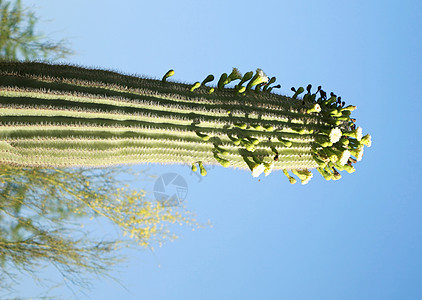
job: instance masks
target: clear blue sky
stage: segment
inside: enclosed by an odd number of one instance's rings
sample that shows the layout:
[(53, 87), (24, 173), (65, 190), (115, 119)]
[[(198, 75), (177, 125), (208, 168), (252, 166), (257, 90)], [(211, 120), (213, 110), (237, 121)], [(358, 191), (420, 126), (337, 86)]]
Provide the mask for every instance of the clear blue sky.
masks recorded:
[[(150, 172), (158, 175), (170, 171), (177, 172), (188, 181), (189, 189), (186, 204), (203, 221), (211, 220), (214, 226), (192, 232), (185, 230), (181, 238), (158, 249), (154, 253), (143, 251), (132, 253), (128, 266), (117, 276), (131, 293), (110, 281), (97, 282), (86, 297), (95, 299), (422, 299), (422, 219), (421, 174), (422, 2), (416, 0), (388, 1), (276, 1), (205, 1), (79, 0), (67, 1), (23, 0), (24, 5), (36, 5), (38, 14), (46, 21), (39, 28), (53, 38), (69, 38), (77, 54), (69, 62), (89, 66), (95, 66), (159, 78), (171, 67), (176, 71), (175, 80), (189, 82), (201, 80), (209, 73), (217, 75), (237, 67), (244, 72), (260, 67), (283, 86), (281, 93), (290, 95), (291, 86), (321, 85), (328, 91), (333, 91), (348, 103), (359, 107), (353, 114), (364, 131), (372, 135), (373, 146), (367, 149), (354, 174), (345, 174), (340, 181), (327, 182), (317, 173), (308, 185), (290, 185), (284, 175), (276, 172), (259, 180), (245, 172), (215, 167), (199, 182), (186, 166), (154, 166)], [(152, 189), (152, 183), (139, 182), (139, 188)], [(67, 297), (73, 296), (65, 289), (56, 291)], [(24, 295), (36, 295), (36, 291), (28, 288)]]

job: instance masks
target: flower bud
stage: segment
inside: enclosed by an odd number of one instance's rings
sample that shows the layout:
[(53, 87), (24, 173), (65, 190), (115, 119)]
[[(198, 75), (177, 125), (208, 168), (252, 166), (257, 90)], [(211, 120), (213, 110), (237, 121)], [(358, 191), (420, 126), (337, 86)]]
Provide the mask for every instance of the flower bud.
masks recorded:
[(299, 87), (298, 90), (296, 90), (294, 95), (291, 97), (294, 99), (296, 99), (298, 95), (299, 95), (304, 92), (304, 88), (303, 87)]
[(228, 77), (227, 73), (223, 73), (220, 78), (217, 85), (218, 89), (221, 90), (223, 89), (225, 84), (226, 84), (225, 81), (226, 81)]
[(202, 140), (207, 141), (210, 139), (210, 136), (209, 136), (205, 134), (199, 133), (201, 132), (196, 132), (196, 133)]
[(175, 74), (174, 70), (170, 70), (163, 76), (162, 81), (163, 82), (165, 82), (167, 78), (168, 78), (174, 75)]
[(198, 162), (199, 167), (200, 169), (200, 173), (202, 176), (206, 176), (207, 172), (202, 163), (203, 162)]
[(366, 134), (368, 135), (363, 136), (361, 140), (361, 143), (367, 146), (367, 147), (371, 147), (371, 145), (372, 143), (370, 134)]
[(321, 108), (319, 104), (315, 103), (312, 107), (307, 110), (308, 115), (309, 114), (314, 112), (317, 113), (321, 111)]
[(354, 111), (357, 107), (352, 105), (348, 105), (350, 106), (347, 106), (341, 109), (341, 111)]
[(201, 83), (199, 82), (195, 82), (194, 84), (190, 89), (191, 92), (193, 92), (193, 91), (201, 86)]
[(242, 75), (241, 74), (237, 68), (233, 68), (231, 74), (228, 76), (229, 82), (234, 80), (238, 80), (242, 79)]
[(214, 80), (214, 76), (210, 74), (211, 75), (209, 75), (203, 80), (202, 85), (206, 85), (205, 84), (213, 81)]
[(362, 128), (360, 127), (357, 128), (351, 131), (347, 132), (343, 132), (343, 135), (346, 136), (352, 137), (358, 139), (356, 140), (361, 141), (362, 137)]
[(214, 157), (222, 166), (226, 168), (230, 166), (230, 162), (227, 160), (221, 158), (215, 153), (214, 152)]
[(295, 184), (297, 181), (295, 178), (290, 175), (286, 169), (283, 169), (283, 172), (289, 180), (289, 181), (291, 184)]

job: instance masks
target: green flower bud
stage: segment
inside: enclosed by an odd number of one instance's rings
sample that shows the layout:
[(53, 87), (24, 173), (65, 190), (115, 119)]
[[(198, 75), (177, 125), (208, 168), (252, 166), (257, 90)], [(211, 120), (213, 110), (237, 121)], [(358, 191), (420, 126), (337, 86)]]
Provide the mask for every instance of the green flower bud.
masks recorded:
[(206, 85), (205, 84), (213, 81), (214, 80), (214, 76), (210, 74), (211, 75), (209, 75), (203, 80), (202, 85)]
[(268, 85), (275, 83), (276, 79), (276, 77), (273, 77), (269, 80)]
[(356, 128), (355, 130), (347, 132), (343, 132), (343, 135), (346, 136), (352, 137), (355, 138), (359, 141), (361, 141), (362, 137), (362, 128), (360, 127)]
[(371, 145), (372, 143), (370, 134), (366, 134), (368, 135), (363, 136), (361, 140), (361, 142), (362, 144), (368, 146), (366, 147), (371, 147)]
[(247, 128), (247, 124), (245, 123), (235, 123), (234, 126), (239, 128), (242, 129), (246, 129)]
[(333, 172), (333, 180), (337, 180), (341, 179), (341, 175), (334, 167), (332, 168)]
[(301, 180), (301, 184), (303, 185), (308, 183), (313, 176), (313, 175), (309, 170), (305, 169), (303, 170), (292, 170), (292, 173), (296, 175)]
[(233, 142), (233, 144), (237, 146), (240, 145), (241, 141), (241, 139), (239, 138), (235, 138), (237, 137), (231, 136), (229, 133), (228, 135), (229, 139)]
[(257, 124), (253, 124), (250, 126), (256, 130), (260, 131), (264, 129), (261, 125)]
[(278, 140), (284, 145), (282, 146), (288, 147), (288, 148), (292, 146), (292, 142), (288, 140), (283, 139), (279, 137), (278, 136)]
[(334, 151), (330, 148), (324, 148), (323, 151), (328, 157), (330, 160), (330, 161), (334, 163), (335, 162), (338, 160), (338, 156), (336, 152), (337, 151)]
[(194, 84), (190, 89), (191, 92), (193, 92), (193, 91), (201, 86), (201, 83), (199, 82), (195, 82)]
[(272, 77), (265, 86), (264, 85), (263, 91), (267, 91), (270, 85), (274, 83), (276, 81), (276, 77)]
[(241, 141), (240, 137), (239, 139), (233, 141), (234, 145), (236, 145), (236, 146), (240, 145)]
[(208, 94), (212, 94), (213, 93), (215, 89), (213, 88), (211, 88), (208, 93)]
[(315, 142), (321, 145), (322, 147), (322, 145), (327, 143), (330, 142), (330, 138), (325, 135), (319, 134), (315, 137)]
[(354, 167), (350, 165), (347, 165), (347, 164), (343, 166), (343, 169), (349, 173), (352, 173), (356, 171)]
[(199, 133), (201, 132), (196, 132), (196, 133), (202, 140), (207, 141), (210, 139), (210, 136), (209, 136), (205, 134)]
[(214, 152), (214, 156), (217, 161), (224, 167), (226, 168), (230, 166), (230, 162), (227, 160), (221, 158), (215, 153)]
[(202, 163), (203, 162), (198, 162), (199, 167), (200, 169), (200, 173), (202, 176), (206, 176), (207, 172)]
[(266, 83), (260, 83), (256, 85), (255, 88), (255, 92), (261, 92), (261, 87)]
[(174, 75), (175, 74), (174, 70), (170, 70), (163, 76), (162, 81), (163, 82), (165, 82), (167, 78), (168, 78)]
[(257, 164), (262, 164), (263, 163), (262, 159), (256, 156), (252, 156), (253, 161)]
[(317, 163), (319, 167), (324, 168), (325, 168), (325, 167), (327, 164), (327, 162), (316, 156), (314, 156), (314, 161)]
[(274, 165), (274, 161), (270, 163), (264, 163), (265, 169), (264, 167), (264, 172), (265, 176), (267, 176), (272, 172)]
[(226, 84), (225, 81), (226, 81), (228, 77), (227, 73), (223, 73), (220, 78), (217, 85), (218, 89), (221, 90), (223, 89), (225, 84)]
[(238, 85), (239, 87), (243, 85), (242, 84), (251, 79), (253, 75), (253, 72), (251, 71), (246, 73), (245, 73)]
[(343, 171), (344, 169), (344, 165), (340, 165), (339, 161), (338, 161), (334, 163), (331, 162), (327, 165), (332, 168), (333, 167), (337, 168), (339, 171)]
[(332, 173), (326, 171), (325, 168), (317, 168), (317, 171), (328, 181), (333, 179), (334, 177)]
[(361, 160), (363, 156), (364, 148), (365, 147), (361, 146), (356, 149), (350, 149), (350, 153), (355, 157), (357, 161), (360, 161)]
[(315, 103), (312, 107), (307, 110), (308, 115), (309, 114), (315, 112), (313, 113), (317, 113), (321, 111), (321, 108), (319, 104), (317, 103)]
[(230, 79), (229, 83), (231, 81), (238, 80), (242, 79), (242, 75), (241, 74), (237, 68), (233, 68), (231, 73), (228, 77), (229, 81)]
[(244, 143), (244, 146), (247, 151), (254, 152), (255, 150), (255, 146), (253, 144), (249, 143)]
[(299, 95), (304, 92), (304, 88), (303, 87), (299, 87), (297, 91), (295, 91), (295, 94), (291, 97), (294, 99), (296, 99), (298, 95)]
[(278, 85), (268, 88), (268, 92), (271, 92), (273, 90), (271, 89), (277, 88), (281, 88), (281, 86), (279, 83)]
[(301, 135), (306, 133), (305, 129), (300, 127), (291, 127), (292, 130), (300, 134), (301, 134)]
[(341, 138), (339, 141), (340, 144), (341, 142), (341, 144), (346, 146), (349, 145), (349, 139), (345, 138)]
[(329, 114), (332, 115), (337, 115), (338, 114), (338, 110), (337, 109), (333, 109), (329, 111)]
[(245, 92), (246, 91), (246, 87), (245, 86), (241, 86), (239, 87), (238, 85), (237, 93), (240, 94)]
[(358, 107), (351, 105), (348, 106), (341, 109), (343, 111), (353, 111)]
[(246, 138), (254, 145), (258, 145), (260, 142), (260, 140), (256, 138), (248, 137), (250, 138)]
[(217, 145), (214, 146), (217, 151), (221, 154), (224, 155), (228, 155), (229, 153), (228, 151), (222, 148)]
[(331, 97), (323, 102), (324, 105), (327, 106), (333, 103), (337, 102), (337, 97), (333, 95)]
[(345, 117), (350, 117), (351, 113), (351, 111), (347, 110), (341, 110), (342, 112), (342, 116)]
[(194, 163), (192, 163), (192, 167), (191, 168), (193, 172), (196, 172), (197, 170), (196, 164)]
[(283, 172), (289, 180), (289, 181), (291, 184), (295, 184), (297, 181), (295, 178), (290, 175), (286, 169), (283, 169)]

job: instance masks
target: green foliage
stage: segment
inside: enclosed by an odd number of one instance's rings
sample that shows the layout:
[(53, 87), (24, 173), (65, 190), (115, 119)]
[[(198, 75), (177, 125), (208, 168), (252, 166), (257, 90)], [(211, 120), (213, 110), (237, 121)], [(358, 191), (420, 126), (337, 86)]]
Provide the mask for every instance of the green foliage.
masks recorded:
[(72, 54), (72, 51), (66, 47), (66, 40), (55, 42), (49, 40), (42, 34), (37, 32), (35, 26), (39, 20), (35, 13), (28, 9), (23, 7), (20, 0), (16, 0), (13, 6), (11, 2), (0, 0), (0, 58), (12, 60), (24, 59), (27, 60), (41, 59), (48, 60), (55, 60), (60, 59)]
[[(164, 241), (178, 238), (170, 229), (171, 224), (197, 226), (193, 216), (182, 207), (164, 207), (159, 202), (146, 200), (145, 192), (131, 189), (128, 185), (117, 178), (121, 175), (131, 173), (127, 167), (112, 167), (105, 169), (56, 169), (24, 168), (5, 165), (0, 165), (0, 267), (2, 271), (0, 278), (0, 288), (6, 288), (18, 275), (17, 271), (31, 275), (38, 281), (44, 281), (37, 274), (43, 267), (52, 265), (61, 273), (65, 281), (81, 288), (89, 288), (92, 275), (107, 276), (116, 265), (124, 259), (117, 251), (122, 247), (134, 246), (151, 249), (156, 245), (161, 245)], [(117, 227), (117, 237), (106, 240), (91, 234), (82, 225), (91, 223), (95, 219), (110, 222)], [(126, 234), (131, 239), (123, 239)]]

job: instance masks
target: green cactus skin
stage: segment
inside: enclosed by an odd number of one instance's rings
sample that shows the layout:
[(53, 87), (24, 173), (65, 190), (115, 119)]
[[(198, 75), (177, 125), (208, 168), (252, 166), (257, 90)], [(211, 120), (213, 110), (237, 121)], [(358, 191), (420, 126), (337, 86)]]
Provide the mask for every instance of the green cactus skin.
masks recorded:
[[(267, 175), (273, 170), (291, 171), (305, 184), (313, 176), (309, 169), (316, 168), (327, 180), (339, 178), (338, 170), (354, 171), (352, 164), (362, 157), (363, 145), (370, 146), (371, 142), (369, 134), (362, 138), (362, 131), (353, 124), (355, 120), (350, 118), (350, 113), (355, 107), (341, 105), (335, 94), (327, 99), (320, 87), (316, 93), (307, 92), (302, 99), (297, 98), (304, 88), (295, 89), (294, 99), (270, 92), (275, 79), (269, 81), (261, 69), (252, 77), (249, 71), (243, 78), (236, 70), (216, 87), (204, 86), (215, 77), (208, 76), (201, 86), (200, 81), (190, 85), (172, 82), (167, 79), (175, 72), (170, 70), (161, 80), (141, 78), (103, 70), (88, 69), (75, 66), (30, 62), (13, 62), (1, 61), (0, 66), (0, 163), (25, 166), (58, 167), (79, 166), (94, 167), (118, 164), (147, 163), (182, 164), (219, 164), (241, 169), (250, 168), (254, 177), (263, 172)], [(227, 82), (241, 80), (233, 87), (224, 87)]]

